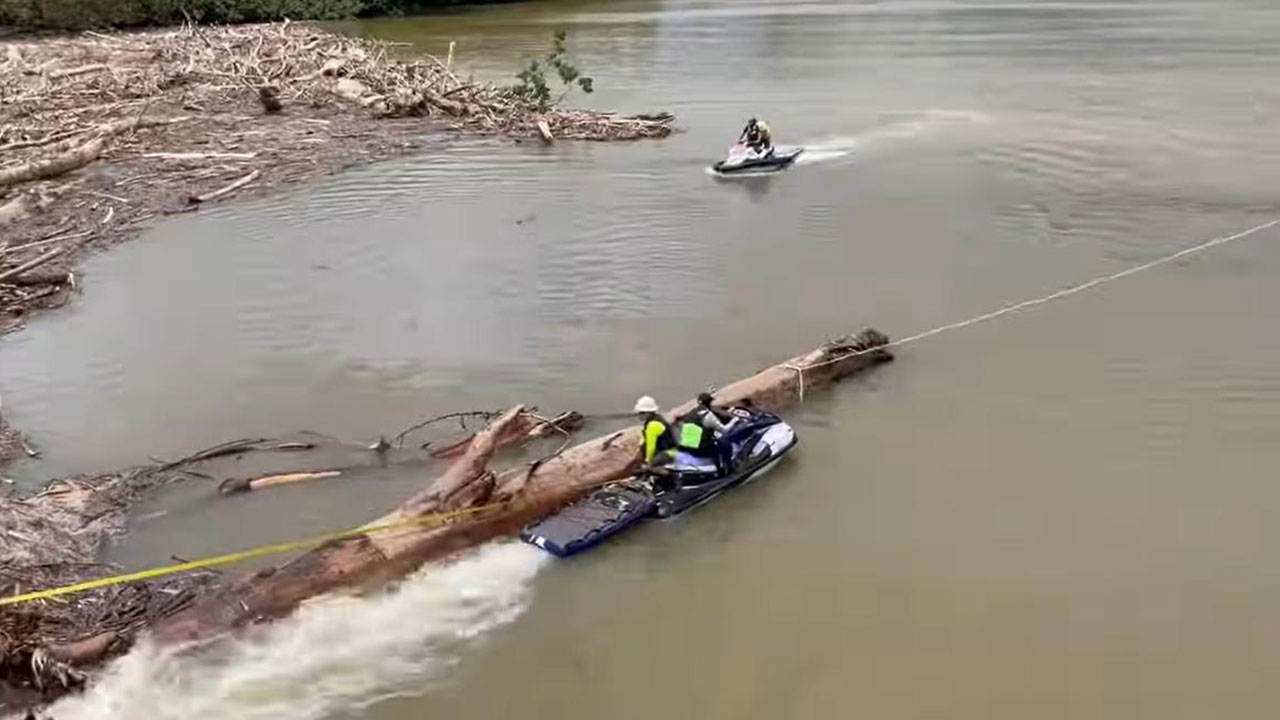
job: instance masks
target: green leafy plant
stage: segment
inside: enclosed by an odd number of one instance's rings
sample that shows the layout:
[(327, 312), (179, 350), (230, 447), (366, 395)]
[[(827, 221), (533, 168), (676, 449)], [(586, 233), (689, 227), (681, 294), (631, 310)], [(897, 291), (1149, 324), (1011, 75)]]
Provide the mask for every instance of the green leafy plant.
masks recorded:
[[(567, 59), (567, 33), (562, 30), (555, 33), (551, 50), (544, 57), (530, 59), (528, 63), (516, 76), (519, 82), (508, 88), (509, 94), (518, 101), (538, 111), (545, 111), (557, 105), (575, 86), (588, 95), (594, 91), (593, 79), (582, 74), (580, 70)], [(553, 91), (547, 76), (548, 70), (552, 70), (558, 78), (563, 89), (558, 97), (553, 97)]]

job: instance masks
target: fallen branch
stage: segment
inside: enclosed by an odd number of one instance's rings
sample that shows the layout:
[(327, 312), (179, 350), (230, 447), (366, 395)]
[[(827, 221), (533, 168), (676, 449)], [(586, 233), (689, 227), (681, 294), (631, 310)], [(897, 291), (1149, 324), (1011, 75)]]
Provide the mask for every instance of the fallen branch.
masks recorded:
[(77, 233), (68, 233), (64, 232), (50, 238), (10, 247), (4, 248), (0, 248), (0, 256), (16, 253), (25, 250), (32, 249), (55, 243), (84, 238), (91, 235), (93, 231), (85, 231)]
[(219, 486), (219, 493), (228, 494), (258, 490), (269, 487), (318, 479), (325, 479), (340, 476), (343, 472), (339, 470), (330, 470), (328, 471), (304, 472), (268, 475), (255, 478), (230, 478), (222, 482)]
[(68, 246), (63, 246), (54, 249), (45, 254), (5, 272), (0, 273), (0, 283), (3, 283), (19, 276), (28, 271), (36, 268), (58, 257), (68, 250)]
[(203, 195), (193, 195), (189, 197), (189, 202), (193, 204), (198, 204), (210, 201), (230, 194), (256, 180), (262, 175), (261, 170), (255, 169), (243, 177), (219, 189)]
[(5, 152), (14, 150), (34, 147), (38, 147), (54, 143), (87, 132), (86, 129), (81, 128), (60, 132), (51, 133), (42, 138), (34, 140), (17, 141), (0, 146), (0, 152)]
[(109, 69), (109, 66), (105, 64), (91, 64), (73, 68), (50, 72), (47, 76), (52, 79), (59, 79), (73, 77), (103, 71)]
[[(508, 432), (499, 440), (500, 448), (519, 446), (534, 440), (544, 438), (557, 433), (567, 434), (583, 426), (584, 418), (579, 413), (571, 411), (562, 414), (552, 419), (547, 419), (531, 412), (524, 413), (517, 422), (511, 425)], [(459, 457), (465, 451), (475, 434), (471, 434), (447, 446), (429, 451), (431, 456), (438, 459)]]
[(545, 143), (549, 145), (554, 142), (554, 137), (546, 119), (539, 119), (536, 124), (539, 133)]
[(82, 167), (96, 160), (104, 150), (104, 139), (96, 138), (71, 150), (44, 161), (32, 161), (7, 170), (0, 171), (0, 189), (25, 182), (51, 178)]
[[(418, 422), (407, 427), (395, 435), (392, 441), (397, 447), (402, 447), (404, 439), (410, 434), (434, 424), (451, 419), (457, 419), (462, 428), (466, 429), (465, 421), (469, 418), (480, 418), (488, 422), (499, 415), (498, 413), (489, 411), (460, 411), (437, 416)], [(467, 442), (471, 441), (469, 436)]]

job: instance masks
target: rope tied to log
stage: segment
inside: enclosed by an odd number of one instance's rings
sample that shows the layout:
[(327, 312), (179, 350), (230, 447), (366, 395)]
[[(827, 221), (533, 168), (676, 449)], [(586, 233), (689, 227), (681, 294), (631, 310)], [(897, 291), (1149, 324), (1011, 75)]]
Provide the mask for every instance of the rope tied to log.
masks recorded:
[(800, 378), (800, 398), (803, 402), (803, 371), (828, 366), (852, 358), (911, 343), (950, 331), (964, 328), (1075, 295), (1102, 285), (1152, 269), (1233, 241), (1239, 240), (1280, 225), (1280, 217), (1236, 233), (1214, 238), (1159, 257), (1153, 260), (1112, 273), (1093, 278), (1045, 295), (1012, 303), (992, 311), (940, 326), (903, 338), (839, 354), (832, 358), (800, 367), (789, 362), (781, 367), (796, 371)]
[[(781, 365), (782, 368), (794, 371), (796, 374), (798, 385), (798, 401), (803, 403), (805, 398), (805, 380), (804, 371), (807, 369), (803, 366), (788, 362)], [(847, 355), (837, 359), (842, 359), (856, 355)], [(872, 349), (878, 349), (885, 346), (880, 346)]]

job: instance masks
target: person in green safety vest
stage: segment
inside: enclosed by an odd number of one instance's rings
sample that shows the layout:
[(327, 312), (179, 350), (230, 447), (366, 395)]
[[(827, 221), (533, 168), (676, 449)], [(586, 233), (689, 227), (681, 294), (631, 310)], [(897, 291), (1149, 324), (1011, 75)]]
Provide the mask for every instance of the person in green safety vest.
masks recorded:
[(696, 455), (714, 459), (722, 472), (728, 468), (728, 448), (724, 438), (732, 419), (719, 413), (713, 406), (713, 396), (708, 392), (698, 394), (695, 408), (680, 419), (678, 441), (680, 448)]
[(642, 423), (641, 444), (644, 462), (649, 465), (662, 465), (673, 459), (677, 444), (672, 429), (660, 412), (660, 408), (654, 398), (643, 395), (636, 403), (634, 412), (641, 417)]

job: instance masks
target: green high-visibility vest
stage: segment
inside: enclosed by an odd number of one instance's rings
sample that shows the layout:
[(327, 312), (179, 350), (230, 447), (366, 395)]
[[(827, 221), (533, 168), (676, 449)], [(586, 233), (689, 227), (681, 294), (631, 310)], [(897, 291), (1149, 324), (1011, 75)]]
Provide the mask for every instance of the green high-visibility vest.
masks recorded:
[(656, 420), (651, 420), (645, 424), (643, 431), (644, 462), (653, 462), (657, 455), (659, 450), (659, 444), (663, 434), (667, 429), (666, 425)]
[(704, 429), (700, 424), (693, 422), (684, 422), (681, 426), (679, 441), (680, 446), (687, 449), (696, 450), (700, 448), (702, 444)]

